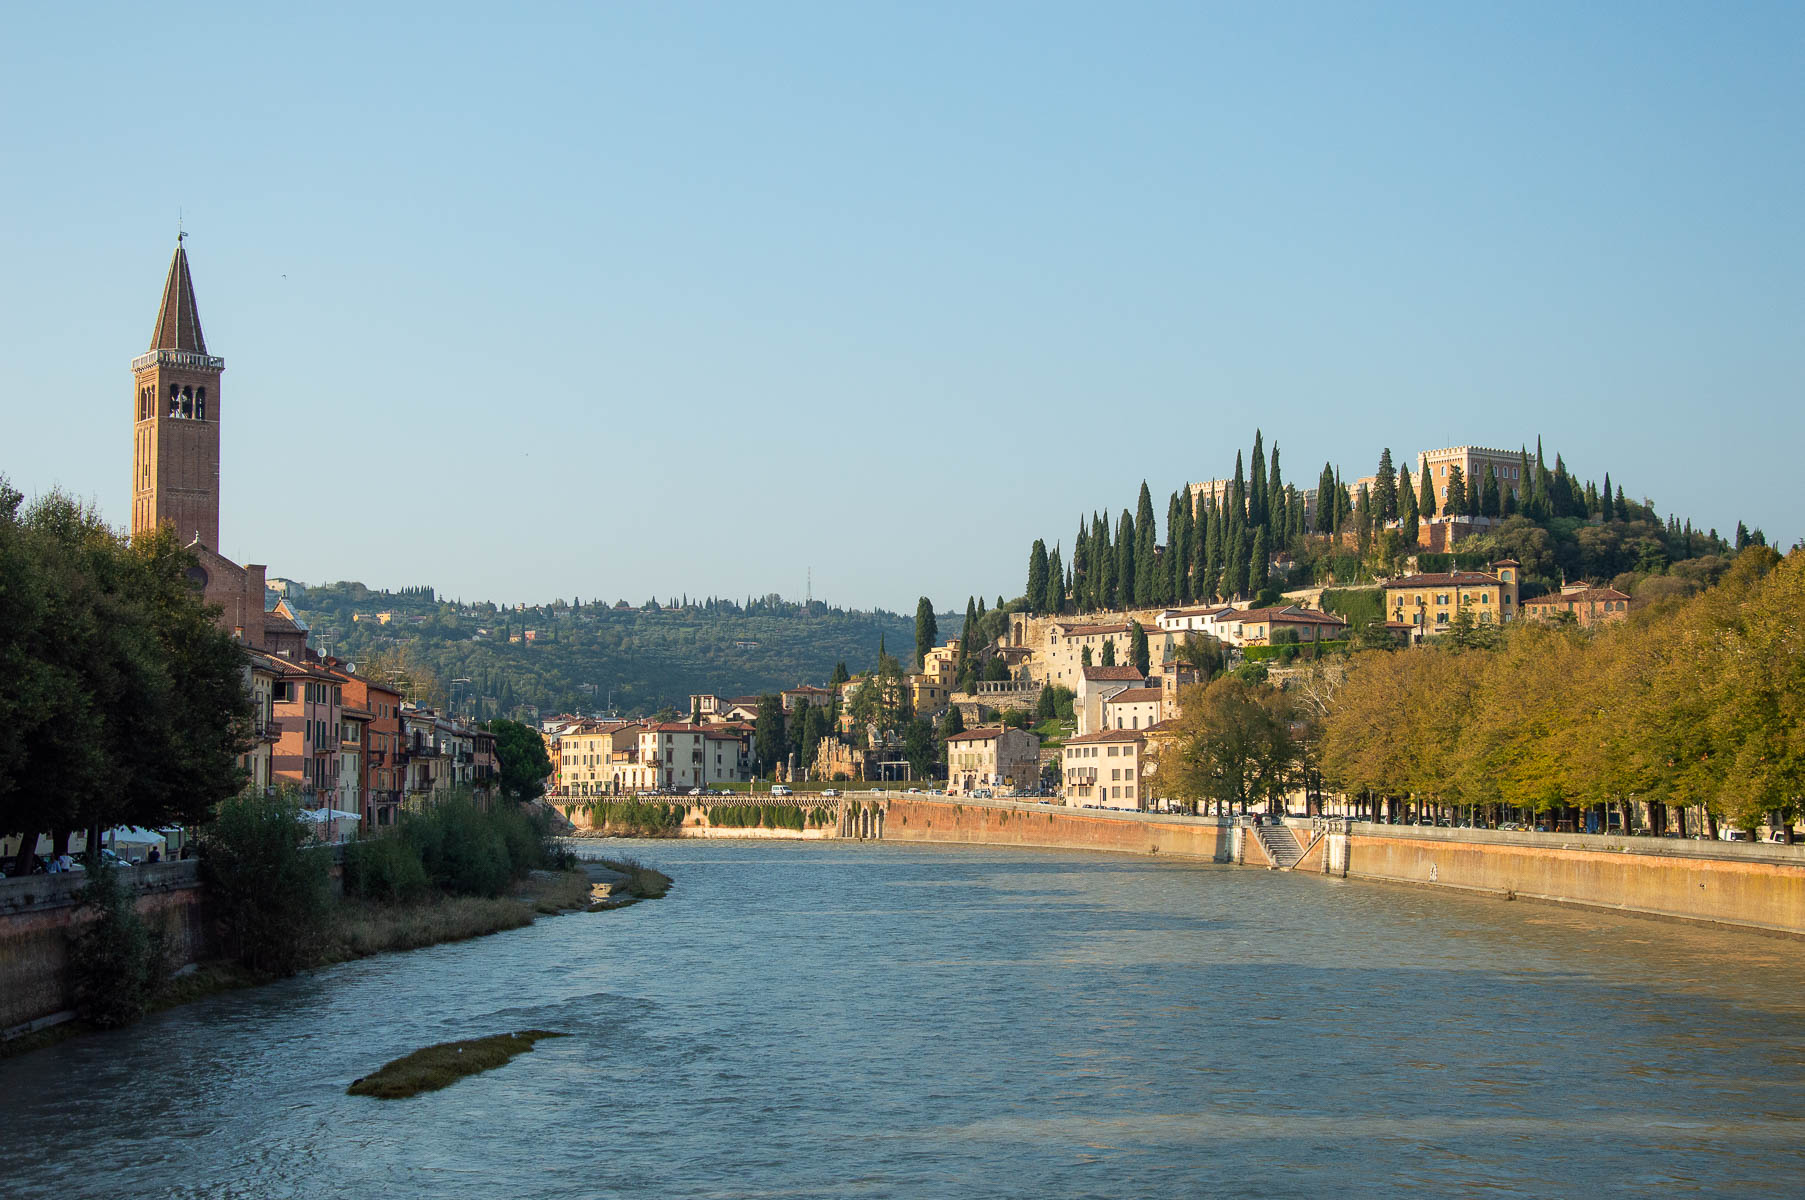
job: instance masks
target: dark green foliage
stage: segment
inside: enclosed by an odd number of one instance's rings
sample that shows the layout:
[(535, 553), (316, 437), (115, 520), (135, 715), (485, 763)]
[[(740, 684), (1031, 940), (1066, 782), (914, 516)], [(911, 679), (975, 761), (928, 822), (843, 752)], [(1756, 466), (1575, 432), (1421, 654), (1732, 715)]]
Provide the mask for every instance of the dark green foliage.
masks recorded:
[(1372, 501), (1375, 507), (1375, 519), (1381, 521), (1396, 519), (1399, 515), (1399, 503), (1397, 494), (1398, 476), (1394, 468), (1390, 447), (1386, 447), (1382, 451), (1372, 492)]
[(1134, 525), (1133, 602), (1136, 606), (1145, 607), (1157, 603), (1156, 573), (1157, 569), (1156, 555), (1157, 533), (1150, 489), (1144, 480), (1139, 493)]
[(455, 795), (419, 813), (406, 814), (397, 832), (415, 851), (432, 887), (451, 895), (498, 896), (511, 880), (540, 865), (540, 836), (524, 813), (503, 805), (484, 811), (467, 798)]
[[(756, 694), (823, 680), (837, 661), (864, 661), (880, 636), (906, 644), (914, 632), (910, 617), (882, 611), (856, 612), (784, 601), (776, 597), (697, 601), (682, 609), (615, 608), (597, 603), (579, 609), (547, 603), (517, 614), (490, 604), (467, 604), (373, 591), (353, 582), (311, 586), (299, 606), (302, 618), (343, 657), (358, 662), (405, 645), (441, 679), (470, 678), (457, 697), (459, 710), (484, 720), (497, 716), (524, 719), (527, 704), (546, 712), (592, 710), (610, 701), (625, 713), (650, 714), (667, 706), (688, 713), (690, 694), (716, 691), (729, 696)], [(508, 630), (518, 637), (524, 627), (539, 630), (536, 644), (509, 644)], [(386, 626), (367, 618), (391, 608), (403, 618)], [(960, 622), (951, 616), (941, 633), (956, 634)]]
[(919, 598), (915, 618), (915, 661), (917, 668), (924, 662), (926, 653), (936, 645), (938, 637), (938, 625), (932, 602), (924, 596)]
[(170, 966), (167, 942), (160, 931), (149, 931), (137, 912), (135, 891), (115, 867), (100, 863), (90, 866), (87, 882), (79, 897), (79, 910), (88, 920), (71, 942), (69, 962), (70, 982), (76, 1009), (82, 1018), (98, 1028), (118, 1028), (137, 1021), (168, 978)]
[(329, 884), (330, 852), (312, 843), (311, 828), (301, 819), (299, 797), (285, 791), (273, 797), (241, 796), (227, 800), (203, 832), (201, 874), (220, 928), (222, 947), (250, 969), (287, 976), (313, 960), (325, 937), (325, 917), (332, 903)]
[(1400, 468), (1396, 492), (1398, 498), (1401, 539), (1405, 547), (1415, 547), (1417, 543), (1420, 521), (1419, 499), (1413, 488), (1411, 476), (1407, 465)]
[(424, 899), (432, 888), (417, 847), (397, 831), (364, 839), (346, 845), (343, 873), (344, 892), (347, 896), (385, 903), (407, 903)]
[[(1130, 657), (1132, 665), (1145, 676), (1148, 672), (1150, 665), (1150, 649), (1145, 629), (1137, 620), (1131, 623)], [(1264, 530), (1260, 535), (1263, 541)]]
[(1372, 622), (1385, 620), (1383, 589), (1370, 588), (1366, 589), (1331, 589), (1322, 593), (1320, 606), (1323, 611), (1333, 613), (1348, 621), (1350, 630), (1359, 629)]
[(129, 541), (107, 528), (93, 509), (54, 492), (20, 512), (20, 495), (0, 478), (0, 830), (63, 832), (129, 823), (150, 827), (203, 821), (213, 805), (243, 786), (238, 757), (249, 745), (250, 715), (242, 648), (218, 629), (184, 574), (195, 562), (168, 528)]
[(787, 747), (785, 718), (779, 693), (768, 693), (760, 697), (753, 737), (753, 751), (759, 773), (768, 774), (782, 761)]
[(1135, 602), (1136, 556), (1136, 545), (1137, 539), (1133, 516), (1127, 510), (1123, 510), (1117, 526), (1115, 545), (1115, 585), (1110, 595), (1107, 607), (1131, 607)]
[(1339, 486), (1332, 464), (1326, 463), (1319, 477), (1316, 506), (1315, 533), (1326, 534), (1335, 532), (1337, 515), (1335, 500), (1335, 495)]
[(1032, 545), (1024, 595), (1032, 611), (1041, 611), (1048, 585), (1049, 560), (1044, 540), (1036, 538)]
[[(1112, 666), (1117, 665), (1116, 658), (1116, 643), (1113, 637), (1105, 640), (1103, 644), (1100, 666)], [(1089, 646), (1084, 648), (1088, 650)]]
[(496, 736), (496, 756), (499, 761), (499, 784), (503, 795), (518, 804), (537, 799), (543, 795), (544, 782), (551, 773), (552, 768), (543, 737), (535, 727), (503, 718), (497, 718), (486, 723), (485, 728)]
[(1456, 516), (1464, 514), (1467, 509), (1467, 492), (1464, 472), (1459, 463), (1449, 465), (1446, 484), (1447, 494), (1440, 512), (1445, 516)]

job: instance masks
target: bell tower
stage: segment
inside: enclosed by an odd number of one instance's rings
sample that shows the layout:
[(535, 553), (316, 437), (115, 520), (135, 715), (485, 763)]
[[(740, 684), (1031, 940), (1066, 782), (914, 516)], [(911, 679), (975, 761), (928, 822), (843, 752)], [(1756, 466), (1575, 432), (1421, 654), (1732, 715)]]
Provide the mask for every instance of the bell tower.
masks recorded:
[(171, 262), (149, 350), (131, 361), (135, 387), (131, 532), (135, 535), (170, 522), (183, 545), (197, 538), (206, 547), (218, 553), (220, 426), (221, 407), (220, 380), (225, 360), (207, 353), (184, 245), (185, 235), (181, 233)]

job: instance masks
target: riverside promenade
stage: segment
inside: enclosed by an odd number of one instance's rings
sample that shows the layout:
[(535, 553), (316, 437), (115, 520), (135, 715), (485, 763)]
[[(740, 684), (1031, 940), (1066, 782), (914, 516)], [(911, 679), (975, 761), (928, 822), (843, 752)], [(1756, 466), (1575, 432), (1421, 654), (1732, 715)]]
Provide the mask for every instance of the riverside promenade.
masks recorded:
[(1336, 818), (1288, 818), (1282, 826), (1253, 827), (1231, 819), (1079, 808), (1026, 802), (886, 794), (854, 795), (848, 802), (874, 810), (864, 824), (885, 840), (1092, 850), (1161, 855), (1307, 873), (1331, 879), (1370, 880), (1460, 889), (1510, 900), (1536, 900), (1805, 936), (1805, 846), (1377, 824)]

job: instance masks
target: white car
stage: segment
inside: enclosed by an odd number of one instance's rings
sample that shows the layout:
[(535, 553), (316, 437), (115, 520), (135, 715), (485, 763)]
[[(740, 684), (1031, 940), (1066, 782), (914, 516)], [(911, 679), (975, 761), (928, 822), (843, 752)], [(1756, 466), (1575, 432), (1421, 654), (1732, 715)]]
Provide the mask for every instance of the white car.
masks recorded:
[(781, 785), (774, 785), (770, 791), (770, 795), (775, 796), (789, 796), (793, 793), (789, 787)]
[(839, 790), (835, 788), (827, 788), (822, 791), (821, 795), (824, 797), (838, 797), (840, 794)]

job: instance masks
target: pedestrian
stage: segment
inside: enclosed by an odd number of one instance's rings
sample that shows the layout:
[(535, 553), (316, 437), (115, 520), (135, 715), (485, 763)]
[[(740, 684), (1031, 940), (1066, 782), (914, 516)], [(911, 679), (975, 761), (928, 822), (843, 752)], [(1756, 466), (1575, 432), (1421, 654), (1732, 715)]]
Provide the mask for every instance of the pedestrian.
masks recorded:
[(150, 864), (158, 863), (161, 859), (160, 849), (152, 845), (147, 856), (146, 862)]

